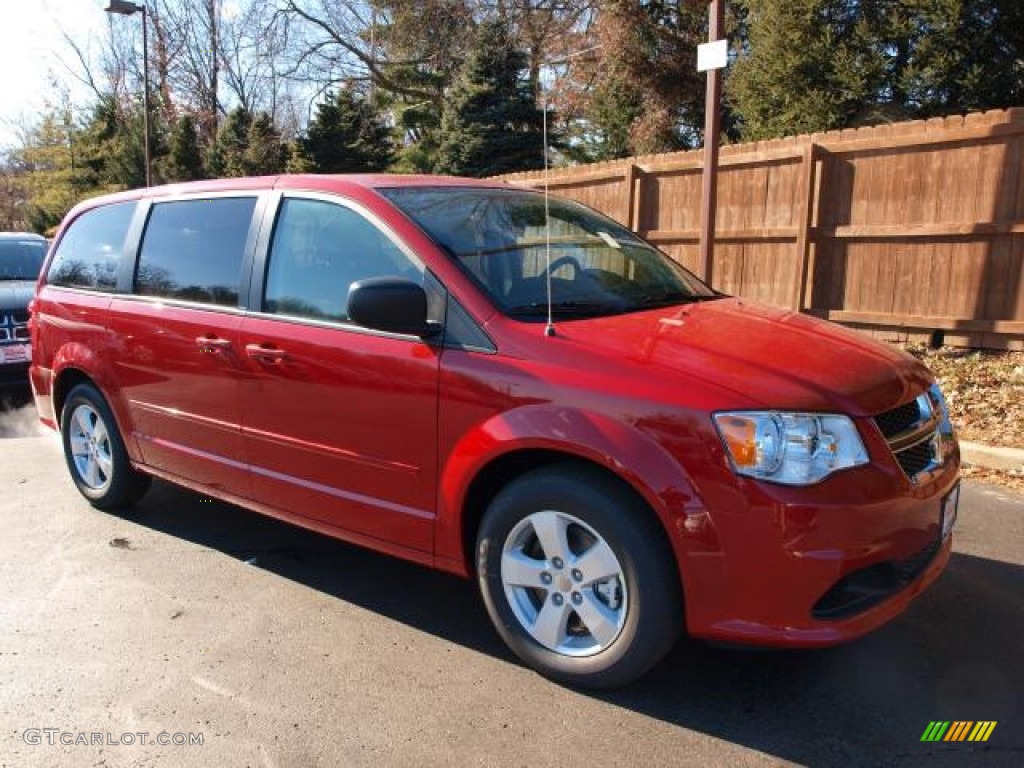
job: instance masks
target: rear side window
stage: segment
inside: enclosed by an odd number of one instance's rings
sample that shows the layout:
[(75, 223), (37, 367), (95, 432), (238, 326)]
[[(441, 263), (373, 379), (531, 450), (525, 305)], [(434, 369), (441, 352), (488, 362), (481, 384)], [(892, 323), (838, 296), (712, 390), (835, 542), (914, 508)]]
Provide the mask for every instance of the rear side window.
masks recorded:
[(155, 204), (151, 210), (142, 243), (134, 290), (139, 294), (233, 307), (238, 305), (242, 264), (251, 220), (256, 201), (256, 197), (238, 197), (188, 200)]
[(47, 283), (52, 285), (99, 290), (112, 290), (116, 287), (118, 267), (122, 257), (125, 239), (135, 208), (135, 201), (104, 206), (87, 211), (74, 220), (62, 237), (47, 274)]

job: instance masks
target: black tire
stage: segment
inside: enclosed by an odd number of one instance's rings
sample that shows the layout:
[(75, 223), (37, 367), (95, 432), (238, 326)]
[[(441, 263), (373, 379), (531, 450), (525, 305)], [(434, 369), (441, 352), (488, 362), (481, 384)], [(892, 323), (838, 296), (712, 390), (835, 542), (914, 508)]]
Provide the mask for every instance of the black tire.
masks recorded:
[[(610, 688), (628, 684), (644, 674), (670, 650), (682, 631), (683, 599), (675, 561), (662, 528), (644, 501), (624, 485), (595, 468), (571, 462), (535, 470), (513, 481), (497, 495), (487, 510), (478, 534), (476, 551), (478, 580), (485, 606), (499, 634), (517, 656), (544, 676), (580, 688)], [(574, 570), (568, 560), (579, 563), (602, 542), (608, 546), (622, 575), (592, 584), (582, 571)], [(569, 558), (551, 558), (540, 543), (542, 529), (549, 530), (553, 519), (566, 526)], [(506, 546), (517, 563), (526, 563), (526, 581), (532, 581), (533, 567), (542, 569), (537, 576), (551, 586), (536, 588), (522, 586), (510, 573), (508, 582), (502, 576), (502, 562)], [(569, 616), (547, 626), (561, 625), (567, 630), (552, 637), (565, 637), (556, 645), (543, 643), (534, 636), (541, 623), (541, 610), (562, 612), (548, 615)], [(602, 628), (606, 643), (593, 631), (571, 603), (575, 603), (590, 616), (599, 601), (603, 610), (594, 626)], [(552, 634), (537, 631), (535, 635), (551, 638)], [(533, 631), (527, 626), (534, 610)]]
[[(131, 505), (144, 495), (150, 485), (150, 477), (133, 469), (131, 465), (115, 419), (105, 399), (95, 386), (89, 383), (80, 383), (72, 389), (64, 403), (61, 416), (61, 430), (64, 455), (73, 481), (81, 494), (96, 508), (107, 510)], [(88, 435), (90, 425), (93, 431)]]

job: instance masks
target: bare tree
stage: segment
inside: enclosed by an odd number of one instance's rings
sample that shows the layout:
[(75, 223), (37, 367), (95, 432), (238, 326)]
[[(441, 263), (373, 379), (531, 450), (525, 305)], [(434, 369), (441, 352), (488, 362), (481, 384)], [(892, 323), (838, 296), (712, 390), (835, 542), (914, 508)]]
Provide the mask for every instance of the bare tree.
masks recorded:
[(252, 112), (264, 111), (281, 121), (280, 109), (289, 97), (287, 82), (277, 73), (287, 49), (289, 38), (283, 21), (270, 4), (252, 1), (232, 17), (223, 21), (220, 37), (220, 55), (224, 85), (232, 99)]
[[(467, 23), (472, 21), (464, 3), (457, 0), (431, 0), (371, 3), (325, 0), (282, 0), (279, 16), (284, 20), (288, 31), (290, 58), (283, 74), (290, 78), (320, 86), (319, 92), (325, 91), (342, 81), (370, 81), (376, 86), (414, 101), (438, 99), (437, 90), (423, 85), (414, 78), (402, 77), (409, 69), (424, 66), (436, 68), (444, 47), (454, 48), (448, 29), (440, 29), (428, 23), (443, 15), (452, 18), (462, 15)], [(390, 47), (392, 52), (412, 53), (408, 57), (388, 55), (388, 48), (379, 45), (374, 35), (378, 29), (391, 27), (396, 16), (415, 12), (427, 23), (418, 30), (420, 41), (426, 43), (423, 50), (413, 52), (408, 40)]]
[[(541, 71), (547, 62), (558, 61), (593, 46), (591, 31), (598, 4), (596, 0), (495, 0), (495, 12), (508, 19), (516, 43), (527, 55), (530, 85), (535, 95), (539, 94)], [(552, 70), (551, 74), (556, 80), (561, 70)]]
[(195, 116), (204, 140), (208, 142), (215, 136), (220, 116), (224, 111), (220, 93), (221, 63), (221, 33), (223, 21), (221, 0), (161, 0), (159, 14), (166, 31), (168, 64), (167, 79), (167, 90), (182, 108)]

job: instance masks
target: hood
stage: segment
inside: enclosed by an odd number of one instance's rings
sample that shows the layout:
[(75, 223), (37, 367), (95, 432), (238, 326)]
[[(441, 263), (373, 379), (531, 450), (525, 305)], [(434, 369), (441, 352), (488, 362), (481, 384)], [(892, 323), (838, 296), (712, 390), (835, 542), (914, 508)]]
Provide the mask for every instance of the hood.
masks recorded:
[(777, 309), (739, 299), (727, 298), (661, 310), (558, 324), (558, 335), (585, 347), (592, 354), (620, 361), (626, 359), (656, 375), (679, 378), (685, 387), (700, 383), (721, 390), (720, 399), (736, 401), (723, 407), (780, 409), (841, 412), (854, 416), (868, 416), (893, 408), (923, 391), (933, 380), (927, 369), (910, 355), (873, 340), (856, 331), (791, 311)]
[(0, 313), (5, 313), (14, 310), (26, 310), (29, 303), (34, 296), (36, 285), (36, 280), (9, 280), (0, 282)]

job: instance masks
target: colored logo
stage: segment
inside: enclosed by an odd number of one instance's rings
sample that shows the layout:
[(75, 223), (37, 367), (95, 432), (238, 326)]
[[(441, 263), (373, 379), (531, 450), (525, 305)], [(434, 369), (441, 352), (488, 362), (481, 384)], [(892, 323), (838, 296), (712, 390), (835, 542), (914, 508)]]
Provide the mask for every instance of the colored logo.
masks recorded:
[(971, 741), (976, 742), (988, 741), (998, 721), (931, 721), (921, 738), (921, 742), (934, 742), (938, 741), (955, 742)]

